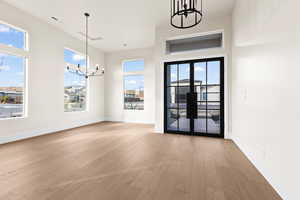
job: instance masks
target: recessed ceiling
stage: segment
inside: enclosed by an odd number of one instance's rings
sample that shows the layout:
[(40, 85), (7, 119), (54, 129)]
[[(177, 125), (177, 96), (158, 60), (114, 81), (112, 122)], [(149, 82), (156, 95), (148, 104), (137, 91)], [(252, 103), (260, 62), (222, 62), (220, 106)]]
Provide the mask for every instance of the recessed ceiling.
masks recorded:
[[(4, 0), (8, 3), (28, 13), (52, 24), (79, 39), (83, 39), (83, 35), (78, 32), (84, 32), (84, 21), (85, 23), (84, 13), (87, 12), (91, 13), (89, 35), (92, 38), (102, 38), (97, 40), (91, 40), (91, 45), (104, 51), (109, 52), (130, 49), (150, 47), (154, 44), (155, 30), (155, 26), (169, 26), (169, 12), (170, 0), (132, 0), (128, 1), (124, 0), (46, 0), (39, 1), (35, 0)], [(235, 0), (203, 0), (204, 8), (205, 20), (212, 18), (219, 17), (230, 14)], [(58, 21), (53, 20), (51, 17), (56, 17)]]

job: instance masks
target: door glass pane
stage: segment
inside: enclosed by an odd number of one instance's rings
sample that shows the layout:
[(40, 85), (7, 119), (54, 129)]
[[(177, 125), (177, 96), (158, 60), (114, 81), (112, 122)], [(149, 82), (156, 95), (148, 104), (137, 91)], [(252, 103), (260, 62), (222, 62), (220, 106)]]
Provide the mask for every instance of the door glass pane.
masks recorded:
[(206, 102), (198, 102), (197, 109), (198, 107), (198, 111), (201, 110), (206, 110)]
[(186, 110), (187, 109), (180, 109), (179, 112), (179, 131), (190, 131), (190, 119), (187, 119)]
[(206, 86), (196, 86), (194, 92), (198, 93), (197, 94), (197, 101), (206, 101), (207, 97), (206, 96)]
[(168, 70), (167, 73), (167, 86), (177, 86), (178, 75), (177, 68), (178, 65), (169, 65), (167, 69)]
[[(201, 110), (199, 104), (198, 105), (198, 118), (194, 120), (194, 130), (195, 132), (206, 133), (206, 110)], [(203, 105), (204, 104), (201, 104), (201, 108)], [(205, 108), (205, 105), (204, 106)]]
[(178, 85), (181, 86), (189, 86), (190, 84), (190, 65), (188, 64), (180, 64), (179, 67), (179, 78)]
[(194, 66), (194, 85), (206, 85), (206, 62), (202, 62), (198, 63), (195, 63)]
[(210, 61), (212, 62), (207, 62), (207, 83), (208, 85), (215, 84), (220, 84), (220, 61)]
[(185, 86), (183, 87), (178, 87), (178, 97), (177, 95), (179, 106), (179, 126), (179, 131), (190, 131), (190, 119), (187, 119), (186, 111), (187, 107), (187, 93), (191, 92), (190, 91), (190, 87), (189, 86)]
[(177, 87), (168, 87), (167, 90), (167, 105), (170, 110), (170, 108), (177, 109), (178, 105), (177, 104), (176, 97), (176, 93)]
[(218, 110), (208, 110), (207, 121), (207, 131), (208, 133), (212, 133), (219, 134), (220, 132), (220, 111)]
[(220, 110), (220, 102), (208, 102), (207, 105), (207, 109), (210, 110)]
[(167, 112), (167, 129), (170, 130), (177, 131), (178, 129), (178, 114), (177, 109), (168, 109)]

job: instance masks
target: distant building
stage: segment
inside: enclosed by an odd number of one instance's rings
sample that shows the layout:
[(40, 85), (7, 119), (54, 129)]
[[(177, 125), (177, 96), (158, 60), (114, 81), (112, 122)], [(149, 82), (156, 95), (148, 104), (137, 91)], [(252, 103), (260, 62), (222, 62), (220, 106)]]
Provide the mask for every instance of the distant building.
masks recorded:
[(23, 102), (23, 92), (11, 91), (0, 91), (0, 97), (7, 96), (8, 96), (8, 102), (6, 103), (17, 104), (22, 104)]
[(125, 99), (125, 102), (143, 101), (144, 99), (144, 91), (142, 90), (126, 90), (124, 95)]

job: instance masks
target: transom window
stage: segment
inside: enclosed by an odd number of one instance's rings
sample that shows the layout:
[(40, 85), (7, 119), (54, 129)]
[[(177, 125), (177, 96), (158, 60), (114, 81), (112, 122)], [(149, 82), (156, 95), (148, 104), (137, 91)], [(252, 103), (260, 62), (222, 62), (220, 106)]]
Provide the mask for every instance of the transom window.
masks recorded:
[[(2, 47), (0, 47), (0, 119), (5, 119), (22, 117), (26, 116), (25, 100), (26, 82), (27, 55), (26, 47), (27, 33), (18, 29), (14, 27), (0, 22), (0, 44), (2, 44)], [(23, 49), (23, 52), (17, 49)]]
[(124, 81), (124, 109), (127, 110), (144, 110), (144, 60), (133, 60), (129, 61), (123, 61)]
[(75, 73), (70, 73), (67, 69), (67, 65), (71, 68), (76, 69), (79, 64), (82, 68), (85, 68), (87, 63), (85, 57), (81, 54), (74, 51), (66, 48), (64, 51), (65, 70), (64, 75), (64, 111), (67, 112), (86, 111), (87, 107), (87, 81), (85, 77)]
[(0, 22), (0, 42), (1, 44), (25, 50), (27, 46), (26, 41), (27, 34), (23, 31), (6, 24)]

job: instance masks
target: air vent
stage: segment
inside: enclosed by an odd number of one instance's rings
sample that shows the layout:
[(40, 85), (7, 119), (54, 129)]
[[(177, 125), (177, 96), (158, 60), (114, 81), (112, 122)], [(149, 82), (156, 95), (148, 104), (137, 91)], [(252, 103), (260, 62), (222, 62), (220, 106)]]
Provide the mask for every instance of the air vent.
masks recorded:
[(222, 46), (223, 34), (221, 33), (216, 33), (212, 34), (206, 35), (192, 37), (180, 39), (168, 40), (166, 42), (166, 54), (167, 54), (190, 51), (207, 49), (214, 48), (221, 48)]
[[(88, 36), (88, 39), (92, 41), (96, 41), (103, 40), (103, 38), (99, 36), (100, 37), (94, 37)], [(79, 32), (77, 33), (84, 37), (86, 37), (86, 34), (82, 32)]]

